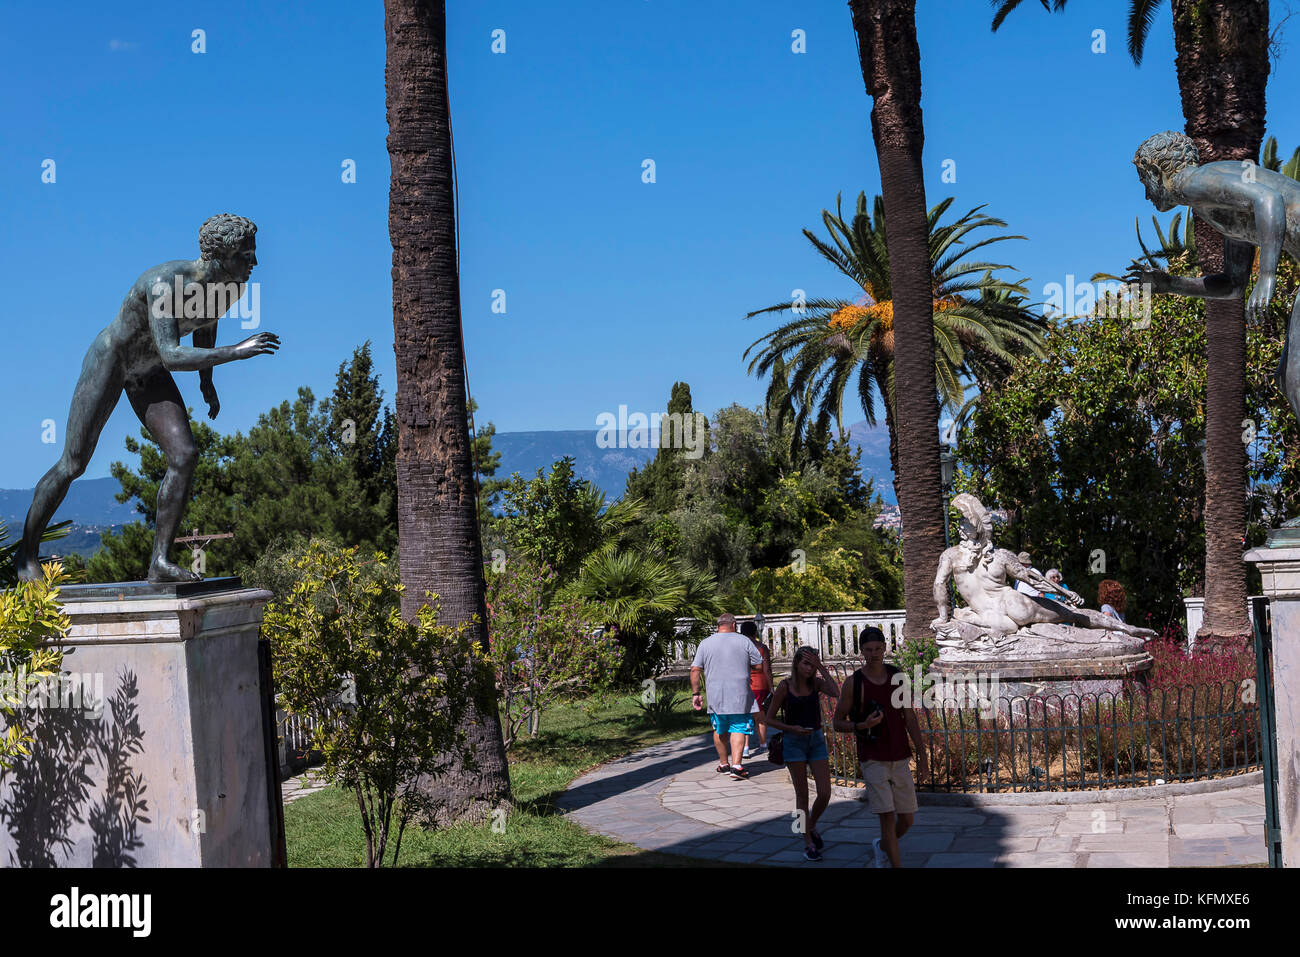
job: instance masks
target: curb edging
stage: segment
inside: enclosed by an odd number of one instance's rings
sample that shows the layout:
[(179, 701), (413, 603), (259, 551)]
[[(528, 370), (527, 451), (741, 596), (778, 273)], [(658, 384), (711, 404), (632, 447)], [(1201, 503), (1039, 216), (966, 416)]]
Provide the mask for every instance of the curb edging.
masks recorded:
[[(1224, 778), (1158, 785), (1097, 790), (1080, 790), (1049, 792), (991, 793), (945, 793), (917, 792), (918, 803), (923, 806), (952, 807), (1063, 805), (1110, 803), (1138, 800), (1147, 800), (1218, 792), (1255, 786), (1263, 783), (1263, 770), (1256, 770)], [(833, 785), (832, 790), (837, 797), (866, 801), (865, 789)]]

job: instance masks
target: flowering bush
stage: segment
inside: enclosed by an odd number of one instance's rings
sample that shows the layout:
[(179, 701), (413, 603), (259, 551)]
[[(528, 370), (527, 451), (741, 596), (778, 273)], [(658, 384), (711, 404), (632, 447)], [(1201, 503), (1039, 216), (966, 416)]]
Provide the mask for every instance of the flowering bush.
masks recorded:
[(1147, 642), (1146, 649), (1153, 657), (1154, 663), (1147, 679), (1151, 690), (1164, 690), (1191, 685), (1214, 684), (1229, 684), (1240, 685), (1244, 680), (1256, 678), (1256, 665), (1253, 648), (1248, 646), (1234, 651), (1208, 652), (1204, 651), (1188, 652), (1182, 642), (1180, 629), (1167, 629), (1157, 638)]

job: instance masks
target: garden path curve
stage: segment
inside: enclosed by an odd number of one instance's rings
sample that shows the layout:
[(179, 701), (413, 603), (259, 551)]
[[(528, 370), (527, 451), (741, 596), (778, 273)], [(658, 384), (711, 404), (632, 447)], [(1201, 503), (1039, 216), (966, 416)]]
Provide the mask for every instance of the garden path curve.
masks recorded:
[[(820, 866), (860, 866), (870, 861), (872, 840), (879, 835), (878, 821), (861, 801), (836, 793), (818, 828), (827, 843), (820, 865), (802, 860), (802, 837), (792, 832), (793, 793), (788, 773), (760, 756), (745, 763), (751, 778), (740, 782), (716, 773), (716, 755), (709, 734), (661, 744), (607, 763), (577, 778), (556, 802), (564, 814), (588, 830), (644, 849), (745, 864)], [(914, 828), (900, 841), (904, 867), (1161, 867), (1264, 864), (1263, 784), (1254, 783), (1211, 792), (1065, 804), (1003, 804), (979, 806), (921, 805)]]

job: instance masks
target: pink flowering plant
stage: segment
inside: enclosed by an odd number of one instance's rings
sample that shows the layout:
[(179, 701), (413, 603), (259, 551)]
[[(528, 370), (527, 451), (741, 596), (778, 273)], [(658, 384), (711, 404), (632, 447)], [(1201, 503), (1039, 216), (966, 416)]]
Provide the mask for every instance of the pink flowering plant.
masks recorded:
[(1159, 637), (1147, 642), (1145, 649), (1153, 657), (1153, 666), (1149, 674), (1148, 682), (1151, 689), (1164, 691), (1189, 686), (1230, 684), (1236, 686), (1247, 680), (1256, 679), (1256, 665), (1253, 647), (1248, 645), (1233, 651), (1187, 651), (1179, 628), (1167, 628)]

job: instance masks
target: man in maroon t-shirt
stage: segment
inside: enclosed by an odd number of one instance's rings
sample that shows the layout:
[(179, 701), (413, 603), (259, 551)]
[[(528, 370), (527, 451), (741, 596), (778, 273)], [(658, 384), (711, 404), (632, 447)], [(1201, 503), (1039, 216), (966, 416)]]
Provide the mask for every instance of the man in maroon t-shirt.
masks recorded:
[(885, 639), (879, 628), (869, 627), (860, 632), (858, 644), (864, 663), (843, 685), (834, 717), (834, 728), (838, 731), (857, 731), (857, 753), (867, 790), (869, 809), (879, 815), (882, 837), (873, 842), (876, 867), (901, 867), (898, 840), (912, 825), (917, 807), (916, 792), (909, 761), (913, 751), (908, 742), (910, 736), (917, 758), (917, 773), (923, 777), (928, 776), (928, 762), (914, 710), (896, 705), (894, 676), (902, 672), (884, 663)]

